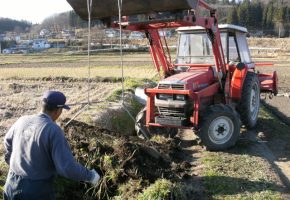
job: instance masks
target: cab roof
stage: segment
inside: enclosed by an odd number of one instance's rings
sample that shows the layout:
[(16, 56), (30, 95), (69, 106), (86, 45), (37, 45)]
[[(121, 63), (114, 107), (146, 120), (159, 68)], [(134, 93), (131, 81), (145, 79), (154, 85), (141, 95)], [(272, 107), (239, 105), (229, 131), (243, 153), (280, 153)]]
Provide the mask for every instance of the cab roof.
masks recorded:
[[(219, 24), (218, 26), (220, 30), (220, 31), (231, 30), (240, 32), (244, 33), (248, 33), (248, 32), (247, 28), (235, 25), (229, 24)], [(187, 27), (181, 27), (177, 28), (177, 32), (197, 31), (201, 31), (205, 29), (204, 28), (200, 26), (189, 26)]]

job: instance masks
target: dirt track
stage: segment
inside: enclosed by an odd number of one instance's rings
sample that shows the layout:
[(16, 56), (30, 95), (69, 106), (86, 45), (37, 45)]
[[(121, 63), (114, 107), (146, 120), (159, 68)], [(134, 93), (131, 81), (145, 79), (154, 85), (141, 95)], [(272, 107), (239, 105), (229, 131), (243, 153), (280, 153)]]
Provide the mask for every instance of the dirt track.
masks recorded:
[(289, 199), (290, 197), (288, 192), (290, 191), (290, 151), (289, 144), (290, 134), (289, 130), (290, 120), (290, 100), (289, 96), (290, 92), (290, 71), (289, 56), (284, 56), (281, 60), (277, 59), (278, 60), (274, 59), (274, 67), (258, 68), (262, 72), (271, 73), (275, 70), (278, 74), (278, 96), (271, 98), (267, 95), (262, 95), (262, 104), (268, 111), (274, 115), (274, 118), (263, 118), (259, 120), (257, 125), (255, 129), (247, 132), (245, 136), (250, 141), (255, 145), (251, 147), (251, 151), (258, 154), (268, 160), (274, 170), (279, 176), (281, 181), (286, 189), (282, 189), (287, 193), (283, 196), (283, 199)]

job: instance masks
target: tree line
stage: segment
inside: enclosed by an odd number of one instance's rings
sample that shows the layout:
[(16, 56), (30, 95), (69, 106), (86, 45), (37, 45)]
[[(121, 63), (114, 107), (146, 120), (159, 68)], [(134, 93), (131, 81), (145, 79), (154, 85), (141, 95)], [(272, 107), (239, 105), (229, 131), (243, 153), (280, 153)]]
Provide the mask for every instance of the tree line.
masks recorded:
[(239, 25), (246, 27), (250, 30), (255, 31), (264, 31), (264, 34), (269, 35), (275, 35), (279, 34), (281, 36), (289, 36), (290, 22), (290, 10), (289, 1), (283, 0), (273, 0), (266, 2), (268, 3), (263, 3), (263, 1), (253, 0), (252, 1), (248, 0), (244, 0), (243, 2), (239, 3), (234, 3), (228, 10), (226, 18), (226, 23), (234, 24)]
[[(42, 28), (46, 28), (56, 32), (61, 30), (63, 29), (80, 28), (84, 28), (88, 26), (87, 21), (81, 19), (73, 10), (71, 11), (66, 12), (51, 16), (47, 18), (42, 22), (41, 26)], [(102, 23), (98, 20), (93, 20), (92, 22), (92, 26), (98, 25)]]
[(32, 25), (33, 24), (27, 21), (22, 20), (22, 21), (15, 20), (7, 18), (0, 18), (0, 34), (7, 32), (12, 32), (20, 33), (26, 31), (30, 29)]

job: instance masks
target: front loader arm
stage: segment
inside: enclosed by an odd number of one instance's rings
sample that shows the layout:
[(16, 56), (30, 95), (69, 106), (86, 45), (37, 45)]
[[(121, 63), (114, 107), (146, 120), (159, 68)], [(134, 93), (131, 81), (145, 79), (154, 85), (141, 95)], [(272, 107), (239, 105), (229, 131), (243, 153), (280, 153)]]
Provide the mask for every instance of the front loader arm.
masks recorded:
[(163, 44), (158, 31), (157, 29), (150, 29), (145, 31), (147, 39), (148, 39), (150, 47), (150, 51), (154, 65), (160, 75), (160, 65), (162, 68), (163, 76), (166, 77), (172, 74), (173, 74), (173, 70), (170, 59), (170, 53), (168, 50), (166, 55), (164, 48), (163, 49)]

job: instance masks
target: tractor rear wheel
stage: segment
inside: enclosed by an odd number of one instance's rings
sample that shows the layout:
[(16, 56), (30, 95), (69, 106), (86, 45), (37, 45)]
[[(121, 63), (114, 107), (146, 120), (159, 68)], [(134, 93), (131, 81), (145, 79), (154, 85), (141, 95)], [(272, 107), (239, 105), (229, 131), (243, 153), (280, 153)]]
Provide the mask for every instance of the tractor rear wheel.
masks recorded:
[(173, 138), (178, 133), (178, 129), (177, 128), (159, 127), (152, 127), (154, 126), (149, 127), (149, 128), (145, 126), (146, 122), (146, 107), (145, 107), (137, 114), (136, 118), (135, 129), (138, 136), (139, 137), (144, 139), (144, 131), (148, 138), (149, 138), (153, 136), (154, 135), (163, 135), (167, 137)]
[(206, 147), (207, 150), (223, 150), (228, 148), (234, 145), (238, 139), (240, 132), (240, 121), (238, 113), (228, 105), (213, 105), (206, 111), (204, 115), (201, 116), (201, 122), (200, 128), (198, 134), (202, 142)]
[(253, 72), (248, 72), (245, 79), (243, 87), (241, 99), (239, 104), (238, 105), (237, 109), (241, 117), (241, 120), (244, 125), (248, 128), (253, 128), (256, 124), (257, 123), (260, 104), (260, 83), (257, 75)]

